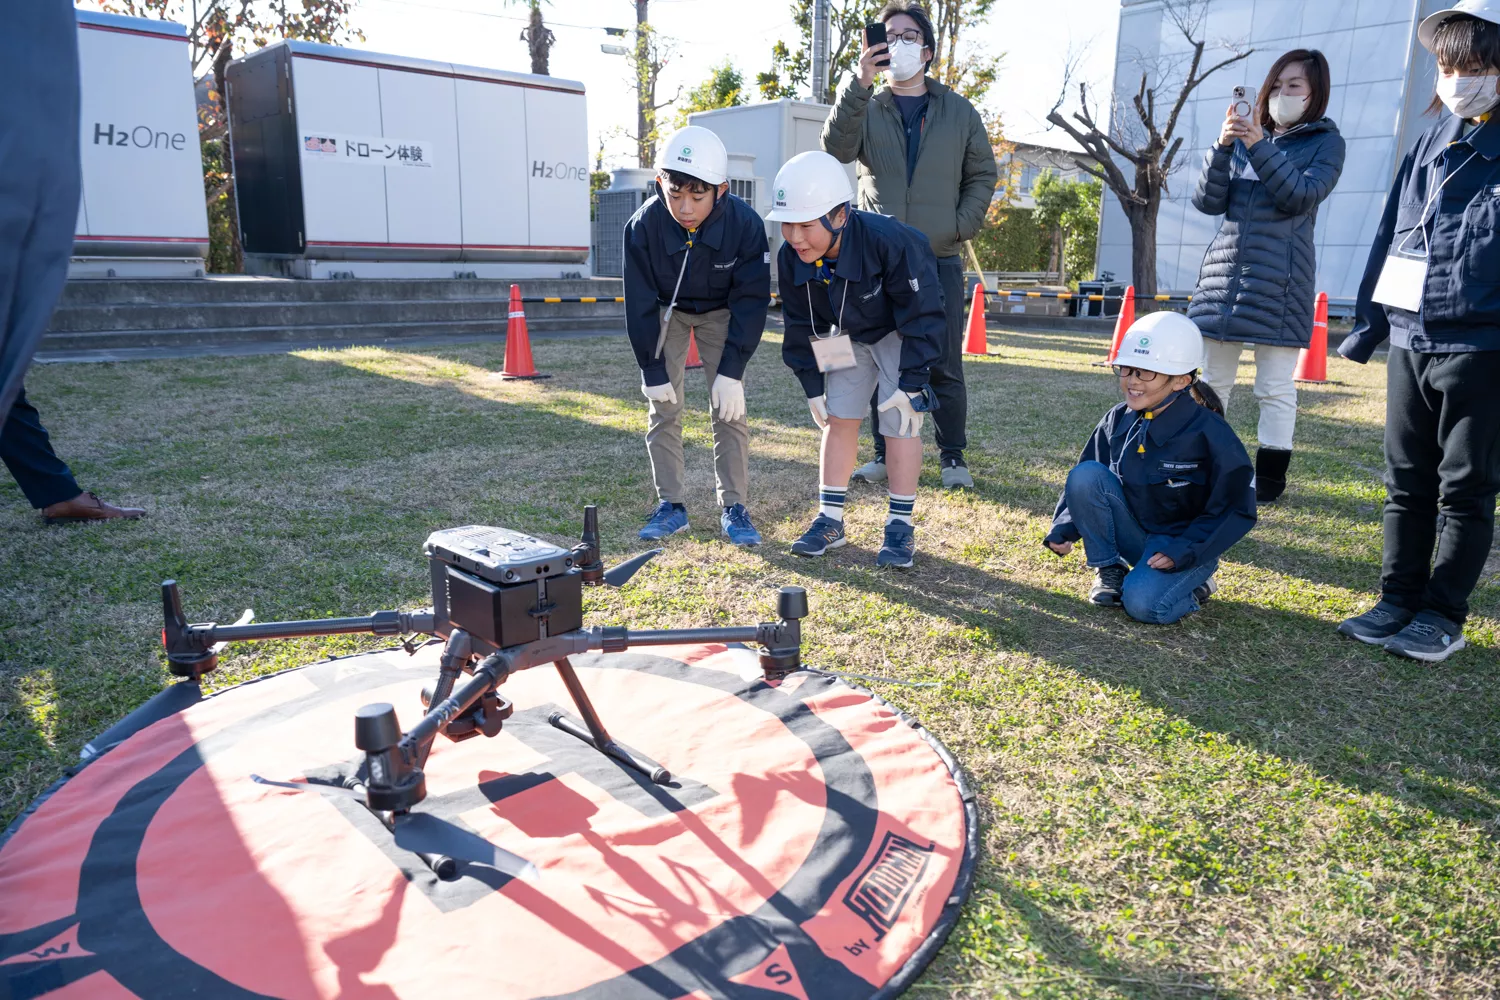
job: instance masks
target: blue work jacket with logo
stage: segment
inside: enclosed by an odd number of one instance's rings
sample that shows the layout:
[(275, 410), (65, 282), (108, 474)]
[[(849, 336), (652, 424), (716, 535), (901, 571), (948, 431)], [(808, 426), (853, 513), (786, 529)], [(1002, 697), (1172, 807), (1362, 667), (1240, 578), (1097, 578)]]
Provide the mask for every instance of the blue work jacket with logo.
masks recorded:
[[(1149, 536), (1143, 560), (1158, 551), (1175, 561), (1174, 572), (1217, 558), (1250, 531), (1257, 519), (1253, 466), (1245, 447), (1225, 420), (1183, 392), (1149, 421), (1122, 402), (1106, 413), (1080, 455), (1079, 462), (1095, 461), (1117, 470), (1129, 508)], [(1082, 537), (1071, 517), (1065, 492), (1058, 502), (1048, 542), (1077, 541)]]
[(783, 360), (798, 377), (809, 399), (824, 394), (824, 373), (819, 370), (810, 344), (815, 332), (827, 334), (835, 325), (857, 342), (871, 345), (894, 330), (902, 334), (900, 389), (915, 393), (928, 383), (930, 366), (940, 359), (947, 328), (935, 257), (927, 238), (919, 231), (890, 217), (851, 209), (837, 261), (823, 261), (823, 277), (817, 263), (804, 263), (789, 242), (783, 244), (778, 255), (778, 280), (784, 320)]
[[(1500, 114), (1496, 114), (1461, 137), (1463, 120), (1450, 114), (1424, 132), (1404, 159), (1387, 200), (1358, 294), (1354, 329), (1337, 350), (1345, 357), (1364, 364), (1388, 337), (1392, 345), (1423, 354), (1500, 350)], [(1430, 254), (1419, 313), (1373, 302), (1373, 294), (1387, 256), (1403, 248), (1403, 256), (1420, 257), (1425, 246)], [(1446, 184), (1430, 208), (1427, 202), (1446, 178)]]
[(658, 184), (656, 194), (642, 205), (625, 227), (623, 280), (628, 335), (647, 386), (669, 383), (664, 357), (655, 356), (660, 333), (660, 312), (676, 298), (675, 310), (690, 315), (730, 309), (727, 339), (717, 372), (738, 381), (762, 339), (770, 298), (770, 253), (764, 222), (750, 206), (733, 194), (721, 198), (702, 225), (691, 234), (673, 218)]

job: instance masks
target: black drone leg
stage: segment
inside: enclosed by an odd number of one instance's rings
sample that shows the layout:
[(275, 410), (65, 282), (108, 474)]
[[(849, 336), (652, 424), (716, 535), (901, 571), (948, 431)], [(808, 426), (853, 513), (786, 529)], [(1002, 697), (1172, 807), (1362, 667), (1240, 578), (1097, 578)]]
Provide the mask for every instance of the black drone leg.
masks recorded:
[(551, 725), (593, 746), (601, 752), (625, 764), (650, 778), (654, 784), (668, 784), (671, 780), (670, 772), (645, 756), (614, 741), (603, 726), (569, 659), (564, 657), (554, 663), (587, 728), (560, 712), (555, 712), (548, 718)]

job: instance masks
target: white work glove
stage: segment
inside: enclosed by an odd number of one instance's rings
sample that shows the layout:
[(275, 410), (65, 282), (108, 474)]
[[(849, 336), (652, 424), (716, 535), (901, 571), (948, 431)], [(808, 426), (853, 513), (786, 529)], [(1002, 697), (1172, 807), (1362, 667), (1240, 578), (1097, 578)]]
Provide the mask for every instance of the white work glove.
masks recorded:
[(722, 421), (731, 422), (744, 418), (746, 414), (744, 390), (742, 381), (722, 375), (716, 376), (711, 389), (711, 404)]
[(677, 396), (670, 381), (659, 385), (642, 385), (642, 392), (650, 400), (674, 404), (678, 403)]
[(811, 414), (816, 424), (821, 428), (826, 428), (828, 424), (828, 416), (826, 400), (826, 394), (821, 394), (807, 399)]
[(877, 407), (881, 413), (893, 408), (898, 411), (901, 422), (898, 434), (902, 437), (914, 437), (920, 434), (925, 415), (912, 407), (912, 400), (916, 394), (911, 394), (899, 389)]

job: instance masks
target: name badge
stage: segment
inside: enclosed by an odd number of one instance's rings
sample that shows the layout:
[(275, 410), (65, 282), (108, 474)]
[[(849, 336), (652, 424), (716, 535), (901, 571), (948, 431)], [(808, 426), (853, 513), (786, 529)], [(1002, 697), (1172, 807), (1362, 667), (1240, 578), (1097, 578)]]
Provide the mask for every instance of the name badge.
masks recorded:
[(1415, 313), (1420, 311), (1428, 265), (1426, 259), (1404, 257), (1390, 254), (1386, 259), (1372, 296), (1375, 302)]
[(814, 336), (811, 344), (819, 370), (826, 373), (855, 367), (857, 363), (850, 336), (835, 331), (831, 336), (825, 337)]

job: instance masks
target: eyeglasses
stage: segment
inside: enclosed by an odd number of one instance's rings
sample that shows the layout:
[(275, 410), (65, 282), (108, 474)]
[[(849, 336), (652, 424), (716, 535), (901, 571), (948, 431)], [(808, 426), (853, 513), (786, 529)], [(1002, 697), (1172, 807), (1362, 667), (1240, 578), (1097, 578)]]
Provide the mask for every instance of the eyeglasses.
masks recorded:
[(895, 35), (888, 32), (887, 39), (889, 44), (893, 44), (897, 41), (911, 43), (919, 43), (924, 40), (921, 32), (915, 29), (908, 29)]
[(1116, 375), (1122, 378), (1133, 376), (1141, 382), (1150, 382), (1155, 380), (1159, 377), (1160, 373), (1128, 366), (1114, 365), (1112, 369)]

